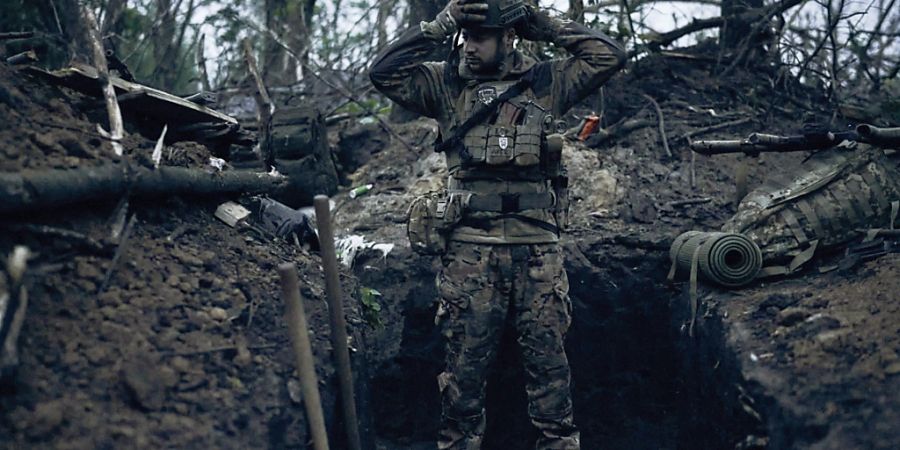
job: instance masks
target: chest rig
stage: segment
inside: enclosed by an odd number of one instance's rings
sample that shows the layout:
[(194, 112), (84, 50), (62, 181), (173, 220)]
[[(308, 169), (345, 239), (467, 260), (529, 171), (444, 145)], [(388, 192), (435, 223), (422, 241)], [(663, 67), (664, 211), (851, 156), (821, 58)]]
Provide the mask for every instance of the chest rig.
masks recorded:
[[(461, 143), (455, 150), (447, 153), (448, 165), (454, 178), (461, 180), (480, 179), (500, 179), (512, 181), (541, 181), (553, 179), (559, 175), (561, 155), (548, 144), (547, 136), (553, 131), (555, 124), (553, 115), (536, 102), (534, 92), (529, 88), (503, 103), (481, 123), (474, 126), (462, 136)], [(516, 83), (515, 81), (494, 81), (477, 84), (464, 90), (457, 106), (463, 118), (468, 118), (497, 98)]]

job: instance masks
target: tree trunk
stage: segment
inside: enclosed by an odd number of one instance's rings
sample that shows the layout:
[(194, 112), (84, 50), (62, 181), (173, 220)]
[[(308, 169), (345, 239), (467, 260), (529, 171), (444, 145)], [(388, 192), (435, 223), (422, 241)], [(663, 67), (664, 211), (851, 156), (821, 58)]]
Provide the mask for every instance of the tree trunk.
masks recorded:
[(376, 22), (377, 41), (376, 48), (378, 52), (388, 45), (387, 20), (391, 17), (391, 13), (396, 5), (396, 0), (386, 0), (381, 2), (380, 1)]
[[(298, 81), (298, 75), (303, 66), (308, 66), (313, 31), (313, 20), (315, 12), (315, 0), (265, 0), (264, 9), (265, 27), (276, 36), (266, 35), (264, 42), (264, 53), (261, 59), (263, 72), (265, 81), (268, 86), (281, 86), (292, 85)], [(299, 64), (278, 41), (279, 40), (300, 58)]]
[(720, 44), (724, 50), (738, 51), (743, 42), (749, 44), (754, 37), (751, 36), (753, 23), (741, 18), (741, 14), (753, 9), (763, 7), (763, 0), (722, 0), (721, 7), (721, 11), (722, 15), (725, 19), (725, 23), (721, 30)]
[(584, 24), (585, 17), (584, 4), (583, 0), (569, 0), (569, 17), (574, 21), (579, 23)]
[[(286, 51), (270, 34), (264, 32), (264, 45), (261, 68), (266, 86), (278, 86), (291, 84), (296, 81), (296, 68), (295, 64)], [(288, 6), (288, 0), (265, 0), (264, 7), (265, 24), (266, 28), (280, 37), (286, 21)]]
[(91, 64), (91, 48), (87, 38), (89, 32), (81, 22), (80, 17), (80, 2), (77, 0), (55, 0), (51, 5), (54, 11), (54, 15), (58, 15), (60, 25), (62, 26), (65, 39), (69, 42), (69, 53), (71, 61), (87, 64)]
[(120, 19), (127, 6), (127, 0), (109, 0), (103, 18), (101, 29), (101, 36), (105, 37), (110, 34), (116, 34), (120, 32), (121, 23)]

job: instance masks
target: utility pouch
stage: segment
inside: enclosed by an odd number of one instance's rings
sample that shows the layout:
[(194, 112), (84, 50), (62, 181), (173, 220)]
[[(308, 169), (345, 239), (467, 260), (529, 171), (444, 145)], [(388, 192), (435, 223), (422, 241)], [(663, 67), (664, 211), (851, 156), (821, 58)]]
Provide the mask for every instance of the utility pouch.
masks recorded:
[(562, 231), (568, 230), (569, 224), (569, 208), (570, 204), (569, 199), (569, 179), (566, 169), (562, 167), (560, 175), (552, 179), (552, 185), (556, 201), (554, 211), (554, 215), (557, 223), (557, 227)]
[(481, 164), (485, 162), (486, 157), (489, 127), (483, 125), (479, 125), (473, 127), (465, 136), (463, 140), (463, 149), (465, 153), (462, 158), (464, 163), (469, 165), (476, 164)]
[(412, 203), (408, 211), (407, 232), (412, 249), (421, 255), (440, 255), (446, 253), (448, 237), (453, 228), (461, 221), (464, 210), (471, 194), (467, 193), (451, 193), (446, 190), (441, 190), (418, 197)]
[(487, 152), (485, 162), (489, 165), (505, 165), (511, 162), (514, 156), (515, 142), (515, 133), (505, 127), (490, 127), (487, 139)]
[(514, 158), (514, 165), (522, 167), (526, 167), (539, 165), (541, 161), (542, 133), (540, 126), (520, 125), (516, 125), (516, 143)]

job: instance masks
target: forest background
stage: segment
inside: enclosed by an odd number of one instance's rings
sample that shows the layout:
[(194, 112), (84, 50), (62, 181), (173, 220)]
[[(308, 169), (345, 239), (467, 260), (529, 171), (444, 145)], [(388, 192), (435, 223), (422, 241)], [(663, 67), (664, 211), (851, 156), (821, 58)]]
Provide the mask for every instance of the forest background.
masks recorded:
[[(256, 54), (265, 83), (284, 102), (311, 101), (329, 112), (386, 112), (391, 103), (373, 92), (364, 73), (375, 55), (407, 27), (432, 18), (446, 3), (440, 0), (84, 0), (96, 12), (107, 49), (132, 72), (138, 82), (183, 95), (199, 91), (252, 91), (253, 85), (244, 60), (245, 40)], [(539, 2), (541, 7), (596, 28), (625, 43), (633, 60), (667, 48), (713, 42), (708, 55), (722, 62), (716, 66), (723, 76), (739, 65), (765, 65), (770, 69), (770, 88), (793, 80), (823, 90), (832, 104), (823, 107), (835, 110), (846, 104), (866, 104), (870, 98), (900, 98), (900, 39), (900, 7), (895, 0), (553, 0)], [(37, 39), (42, 64), (54, 68), (88, 57), (79, 20), (79, 0), (7, 0), (0, 3), (0, 31), (35, 31), (38, 35), (22, 47), (33, 48)], [(553, 57), (554, 48), (527, 43), (520, 47), (540, 58)]]

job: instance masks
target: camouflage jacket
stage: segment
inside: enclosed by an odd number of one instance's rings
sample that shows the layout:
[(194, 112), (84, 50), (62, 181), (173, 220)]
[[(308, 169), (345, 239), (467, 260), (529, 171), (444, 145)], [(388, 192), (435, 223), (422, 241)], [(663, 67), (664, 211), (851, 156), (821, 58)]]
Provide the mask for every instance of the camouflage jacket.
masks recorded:
[[(426, 59), (451, 35), (430, 21), (409, 30), (379, 55), (370, 71), (370, 77), (376, 88), (403, 107), (427, 117), (436, 119), (442, 136), (450, 136), (454, 128), (466, 119), (471, 110), (467, 105), (474, 101), (475, 89), (487, 82), (507, 82), (517, 80), (530, 71), (532, 80), (528, 98), (558, 120), (579, 101), (597, 89), (625, 64), (626, 56), (620, 45), (604, 34), (574, 22), (551, 19), (553, 27), (551, 42), (573, 54), (568, 58), (539, 62), (517, 51), (511, 54), (498, 75), (489, 80), (482, 79), (470, 72), (464, 64), (444, 62), (430, 62)], [(558, 241), (558, 233), (537, 225), (536, 221), (555, 224), (552, 210), (533, 209), (519, 213), (531, 219), (525, 220), (492, 212), (472, 212), (452, 233), (450, 240), (488, 244), (529, 244), (552, 243)], [(483, 194), (514, 194), (545, 193), (551, 190), (549, 180), (512, 180), (499, 177), (492, 179), (471, 180), (461, 176), (460, 157), (455, 150), (446, 155), (450, 178), (448, 187)]]

